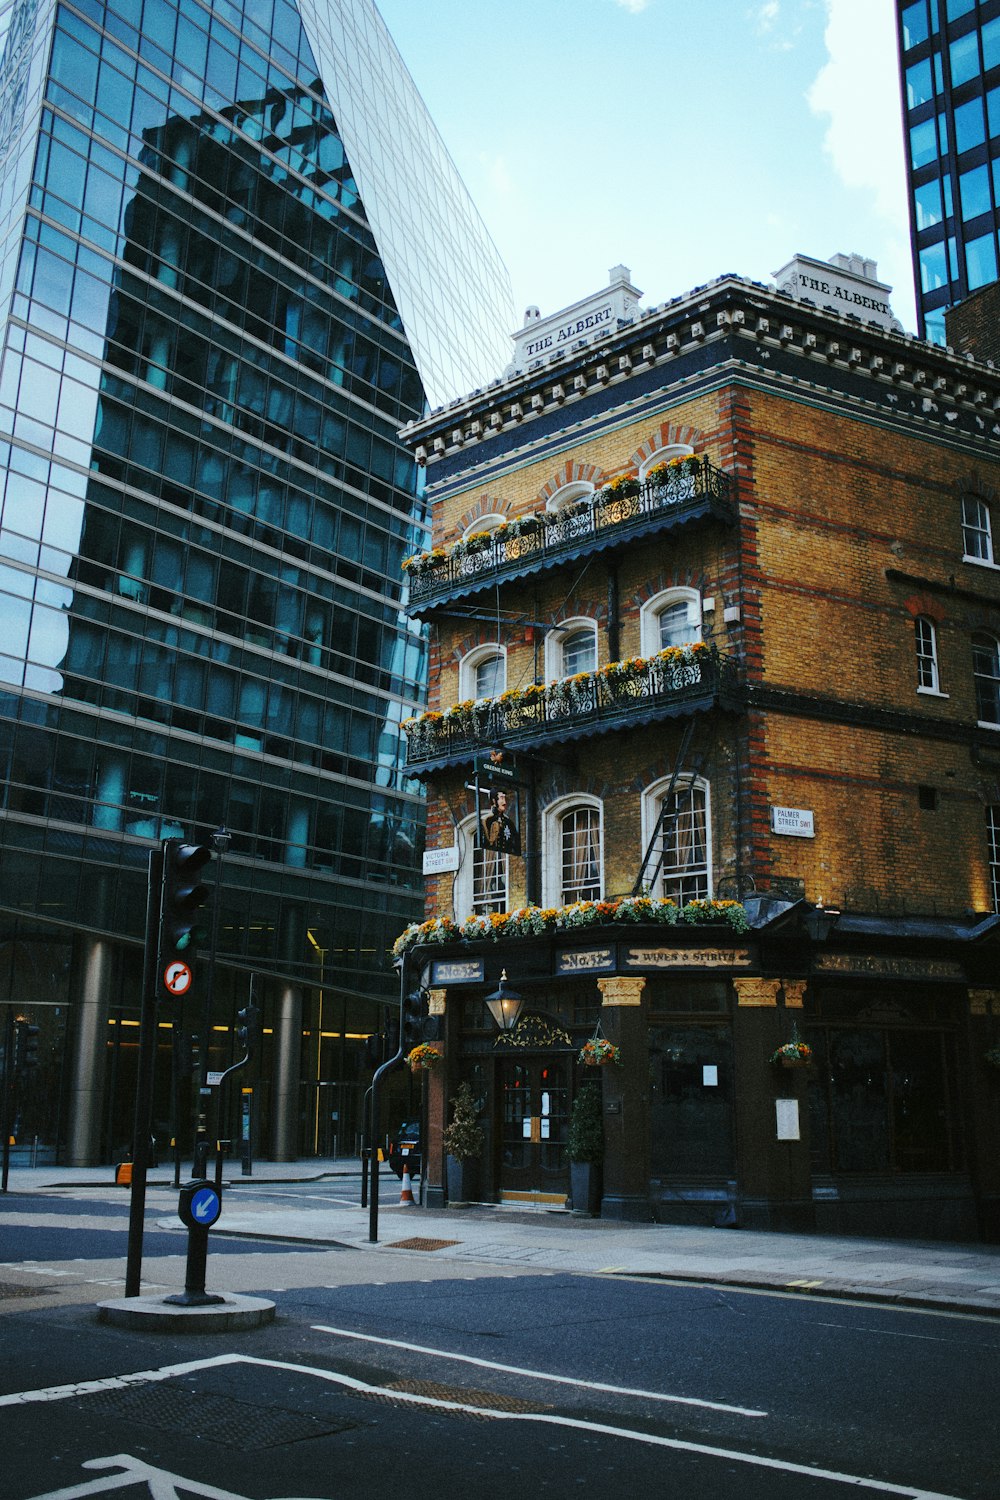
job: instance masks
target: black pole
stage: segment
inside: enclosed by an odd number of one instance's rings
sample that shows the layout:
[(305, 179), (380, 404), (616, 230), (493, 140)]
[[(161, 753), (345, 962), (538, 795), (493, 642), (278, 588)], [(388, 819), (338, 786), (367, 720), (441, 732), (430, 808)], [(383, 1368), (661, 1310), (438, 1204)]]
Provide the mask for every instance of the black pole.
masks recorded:
[(403, 1055), (403, 1007), (407, 991), (409, 967), (409, 950), (404, 950), (400, 960), (400, 987), (399, 1040), (396, 1054), (376, 1070), (372, 1078), (371, 1093), (371, 1119), (370, 1142), (371, 1180), (369, 1215), (369, 1243), (377, 1243), (379, 1198), (378, 1179), (378, 1135), (380, 1123), (379, 1096), (381, 1077), (398, 1064)]
[(8, 1006), (6, 1011), (4, 1039), (4, 1068), (2, 1090), (2, 1103), (0, 1103), (0, 1120), (3, 1132), (2, 1147), (2, 1173), (0, 1173), (0, 1192), (7, 1194), (10, 1158), (10, 1103), (12, 1096), (12, 1082), (15, 1027), (12, 1008)]
[(137, 1079), (132, 1150), (132, 1173), (125, 1297), (140, 1295), (146, 1179), (148, 1169), (157, 1040), (156, 972), (162, 891), (163, 861), (162, 849), (154, 849), (149, 855), (144, 962), (143, 966)]

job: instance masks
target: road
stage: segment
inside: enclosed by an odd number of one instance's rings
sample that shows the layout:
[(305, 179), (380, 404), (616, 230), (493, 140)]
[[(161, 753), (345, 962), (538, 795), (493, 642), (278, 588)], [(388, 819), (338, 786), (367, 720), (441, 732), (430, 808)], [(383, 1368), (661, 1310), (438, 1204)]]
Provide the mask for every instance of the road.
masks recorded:
[[(0, 1434), (3, 1500), (107, 1495), (264, 1499), (383, 1497), (392, 1486), (405, 1497), (509, 1497), (513, 1487), (561, 1497), (593, 1485), (715, 1500), (807, 1500), (817, 1497), (897, 1495), (997, 1500), (1000, 1457), (994, 1394), (1000, 1383), (999, 1320), (601, 1275), (436, 1260), (428, 1252), (213, 1240), (209, 1283), (270, 1296), (279, 1308), (274, 1324), (242, 1334), (137, 1333), (96, 1322), (94, 1304), (121, 1291), (127, 1228), (127, 1201), (76, 1191), (12, 1196), (0, 1202)], [(184, 1236), (165, 1227), (176, 1193), (150, 1192), (143, 1289), (183, 1283)], [(301, 1207), (356, 1188), (340, 1182), (240, 1188), (242, 1206), (293, 1200)], [(398, 1200), (399, 1184), (391, 1179), (386, 1202)]]

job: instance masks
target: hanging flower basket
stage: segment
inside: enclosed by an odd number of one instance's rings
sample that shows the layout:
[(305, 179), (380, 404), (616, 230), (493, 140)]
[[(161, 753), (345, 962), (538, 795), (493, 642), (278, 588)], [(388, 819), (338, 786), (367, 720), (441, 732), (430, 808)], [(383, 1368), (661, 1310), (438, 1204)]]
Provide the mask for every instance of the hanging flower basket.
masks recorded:
[(604, 1038), (591, 1038), (583, 1046), (578, 1056), (578, 1060), (582, 1065), (590, 1067), (599, 1067), (611, 1065), (621, 1066), (621, 1053), (619, 1048)]
[(806, 1043), (799, 1041), (790, 1041), (778, 1047), (771, 1055), (769, 1060), (773, 1064), (787, 1068), (800, 1068), (809, 1066), (812, 1061), (812, 1050)]
[(412, 1072), (431, 1071), (438, 1067), (443, 1060), (441, 1053), (431, 1045), (424, 1043), (413, 1048), (407, 1056), (406, 1061)]
[(1000, 1071), (1000, 1044), (988, 1050), (984, 1055), (984, 1060), (989, 1067)]

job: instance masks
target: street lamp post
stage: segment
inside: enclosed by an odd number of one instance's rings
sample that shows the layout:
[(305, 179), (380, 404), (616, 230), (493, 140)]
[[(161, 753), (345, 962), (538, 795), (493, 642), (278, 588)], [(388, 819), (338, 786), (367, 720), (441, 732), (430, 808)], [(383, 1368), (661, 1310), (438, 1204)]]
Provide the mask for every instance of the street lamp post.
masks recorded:
[(218, 860), (218, 866), (213, 905), (209, 961), (199, 1035), (198, 1104), (193, 1169), (195, 1179), (206, 1177), (209, 1147), (208, 1116), (212, 1091), (208, 1081), (209, 1050), (214, 1002), (214, 988), (224, 859), (232, 841), (232, 834), (221, 824), (209, 838)]

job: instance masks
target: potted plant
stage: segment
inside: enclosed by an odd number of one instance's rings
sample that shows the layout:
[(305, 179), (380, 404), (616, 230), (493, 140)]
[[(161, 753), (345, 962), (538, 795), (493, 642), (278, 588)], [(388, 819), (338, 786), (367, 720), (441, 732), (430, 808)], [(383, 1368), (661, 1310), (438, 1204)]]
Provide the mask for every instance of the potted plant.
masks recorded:
[(441, 1052), (431, 1044), (421, 1043), (414, 1047), (408, 1054), (405, 1060), (412, 1072), (432, 1071), (443, 1061)]
[(442, 1134), (447, 1155), (446, 1164), (448, 1206), (454, 1207), (479, 1199), (479, 1164), (485, 1144), (485, 1134), (478, 1122), (477, 1111), (470, 1084), (466, 1081), (459, 1086), (452, 1104), (452, 1121)]
[(567, 1150), (570, 1162), (571, 1197), (573, 1213), (580, 1216), (596, 1217), (599, 1212), (602, 1188), (602, 1167), (604, 1155), (604, 1141), (602, 1111), (602, 1091), (597, 1083), (589, 1083), (580, 1090), (572, 1104), (567, 1143)]
[(583, 1046), (578, 1056), (578, 1060), (583, 1066), (592, 1067), (601, 1067), (611, 1065), (621, 1066), (621, 1053), (618, 1047), (603, 1037), (596, 1037), (588, 1040)]
[(772, 1064), (786, 1068), (799, 1068), (808, 1066), (812, 1060), (812, 1049), (805, 1043), (796, 1038), (779, 1046), (771, 1055), (770, 1060)]

